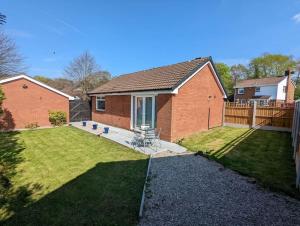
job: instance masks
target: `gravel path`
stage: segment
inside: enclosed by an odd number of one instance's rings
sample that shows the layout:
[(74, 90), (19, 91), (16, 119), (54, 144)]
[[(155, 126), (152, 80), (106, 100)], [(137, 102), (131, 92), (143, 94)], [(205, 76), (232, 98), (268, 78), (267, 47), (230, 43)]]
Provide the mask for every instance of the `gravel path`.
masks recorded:
[(149, 225), (252, 225), (300, 225), (300, 201), (295, 200), (286, 196), (271, 192), (263, 189), (248, 178), (240, 175), (230, 170), (224, 168), (217, 163), (208, 160), (200, 156), (195, 156), (192, 154), (186, 154), (175, 156), (169, 154), (166, 156), (156, 156), (152, 160), (149, 183), (147, 187), (143, 217), (140, 221), (140, 226)]

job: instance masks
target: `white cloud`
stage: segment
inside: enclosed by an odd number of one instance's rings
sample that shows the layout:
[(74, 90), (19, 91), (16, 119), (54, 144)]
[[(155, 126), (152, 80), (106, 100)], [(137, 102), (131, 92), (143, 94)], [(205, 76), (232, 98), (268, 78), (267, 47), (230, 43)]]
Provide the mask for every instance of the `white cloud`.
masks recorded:
[(30, 38), (34, 37), (34, 35), (28, 32), (22, 30), (14, 29), (7, 29), (5, 30), (7, 34), (15, 37), (26, 38)]
[(82, 35), (85, 36), (85, 35), (79, 28), (72, 24), (68, 22), (67, 21), (60, 18), (55, 18), (56, 15), (53, 14), (46, 11), (40, 11), (43, 15), (47, 16), (49, 19), (53, 20), (54, 17), (54, 22), (56, 22), (57, 27), (49, 27), (49, 30), (54, 33), (61, 36), (65, 35), (68, 31), (71, 31)]
[(50, 26), (47, 26), (48, 30), (51, 32), (56, 34), (60, 36), (64, 36), (65, 32), (60, 29)]
[(56, 19), (56, 21), (62, 24), (66, 27), (77, 33), (81, 33), (81, 31), (75, 26), (61, 19)]
[(297, 14), (292, 17), (292, 18), (296, 23), (300, 23), (300, 13)]

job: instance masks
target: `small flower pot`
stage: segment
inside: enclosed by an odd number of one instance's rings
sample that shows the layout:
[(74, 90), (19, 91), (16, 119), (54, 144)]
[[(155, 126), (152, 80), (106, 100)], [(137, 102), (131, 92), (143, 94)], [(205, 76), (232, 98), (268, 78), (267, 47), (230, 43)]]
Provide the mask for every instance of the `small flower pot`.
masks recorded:
[(93, 124), (92, 126), (93, 130), (96, 130), (98, 126), (97, 124)]
[(104, 127), (104, 129), (103, 133), (107, 134), (109, 131), (109, 127)]
[(87, 124), (86, 120), (85, 122), (84, 120), (82, 123), (82, 127), (83, 125), (85, 127)]

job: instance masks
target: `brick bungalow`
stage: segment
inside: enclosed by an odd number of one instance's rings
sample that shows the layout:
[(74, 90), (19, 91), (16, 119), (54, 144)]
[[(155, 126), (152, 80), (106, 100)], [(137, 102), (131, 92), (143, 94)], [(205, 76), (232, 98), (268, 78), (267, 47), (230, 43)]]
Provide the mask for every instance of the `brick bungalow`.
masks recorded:
[(73, 100), (74, 98), (62, 92), (25, 75), (18, 75), (20, 76), (11, 77), (6, 79), (0, 80), (0, 85), (5, 94), (6, 98), (3, 103), (4, 115), (0, 119), (0, 130), (7, 130), (20, 129), (24, 128), (31, 123), (36, 123), (40, 126), (50, 126), (49, 118), (48, 114), (49, 110), (59, 110), (67, 113), (67, 121), (69, 121), (69, 100)]
[(114, 126), (130, 130), (134, 129), (138, 129), (144, 124), (150, 125), (153, 128), (161, 129), (161, 138), (168, 141), (174, 141), (196, 132), (207, 130), (210, 128), (222, 125), (222, 116), (224, 101), (226, 97), (226, 92), (216, 71), (211, 57), (206, 58), (197, 58), (193, 60), (123, 75), (115, 78), (103, 85), (88, 93), (92, 98), (92, 120)]

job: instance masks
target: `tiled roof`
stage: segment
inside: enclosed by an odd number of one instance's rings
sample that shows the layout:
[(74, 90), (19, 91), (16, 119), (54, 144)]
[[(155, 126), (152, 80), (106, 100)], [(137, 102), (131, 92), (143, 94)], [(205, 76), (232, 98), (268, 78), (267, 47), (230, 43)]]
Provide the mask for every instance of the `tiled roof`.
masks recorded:
[(209, 56), (204, 58), (197, 58), (193, 60), (170, 65), (166, 66), (158, 67), (146, 70), (136, 72), (119, 76), (115, 78), (101, 86), (88, 93), (90, 94), (95, 94), (116, 93), (137, 91), (164, 90), (170, 90), (175, 88), (202, 66), (206, 63), (212, 59)]
[(257, 79), (253, 79), (243, 80), (237, 81), (235, 88), (253, 87), (260, 86), (272, 85), (276, 85), (280, 82), (286, 78), (286, 76), (282, 76), (278, 77), (269, 77)]

